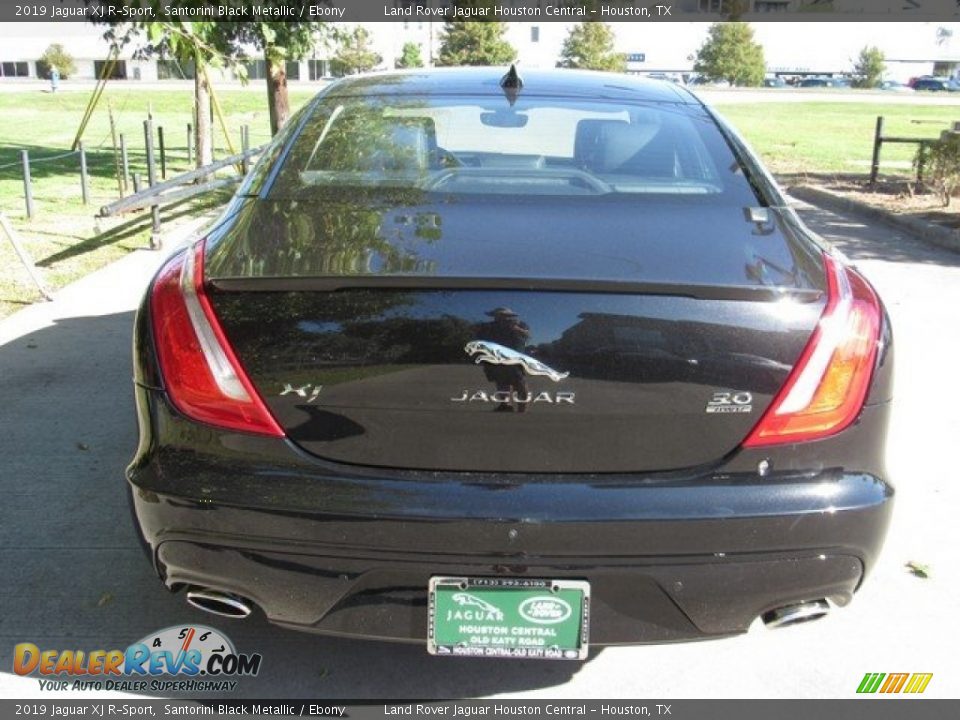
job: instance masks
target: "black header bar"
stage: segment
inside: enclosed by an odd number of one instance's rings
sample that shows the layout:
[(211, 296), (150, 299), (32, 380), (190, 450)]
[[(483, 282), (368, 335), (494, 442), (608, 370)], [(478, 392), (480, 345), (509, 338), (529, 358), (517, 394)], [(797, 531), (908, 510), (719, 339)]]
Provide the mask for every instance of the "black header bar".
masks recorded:
[(825, 0), (606, 0), (32, 0), (3, 1), (0, 5), (0, 21), (15, 22), (207, 20), (221, 22), (248, 20), (363, 22), (471, 20), (480, 21), (577, 22), (587, 21), (624, 22), (716, 21), (727, 19), (770, 22), (810, 21), (871, 22), (882, 21), (901, 22), (908, 21), (943, 22), (960, 21), (960, 0), (846, 0), (842, 3)]

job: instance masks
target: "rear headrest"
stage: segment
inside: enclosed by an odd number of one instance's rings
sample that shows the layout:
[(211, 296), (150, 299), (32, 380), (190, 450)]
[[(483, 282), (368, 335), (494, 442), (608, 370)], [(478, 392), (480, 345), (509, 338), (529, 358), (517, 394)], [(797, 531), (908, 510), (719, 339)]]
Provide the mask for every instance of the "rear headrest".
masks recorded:
[(590, 169), (598, 169), (599, 153), (603, 138), (604, 131), (606, 127), (628, 124), (623, 120), (612, 120), (592, 118), (580, 120), (577, 124), (575, 136), (574, 155), (575, 161), (582, 167)]
[(585, 119), (578, 122), (574, 149), (575, 159), (583, 168), (602, 173), (616, 172), (636, 163), (642, 151), (646, 151), (645, 155), (660, 155), (653, 146), (654, 139), (662, 129), (658, 123), (630, 123), (621, 120)]
[(600, 170), (606, 172), (613, 172), (623, 169), (635, 159), (641, 151), (648, 147), (661, 128), (657, 125), (647, 124), (624, 124), (607, 127), (603, 131), (603, 136), (600, 145)]

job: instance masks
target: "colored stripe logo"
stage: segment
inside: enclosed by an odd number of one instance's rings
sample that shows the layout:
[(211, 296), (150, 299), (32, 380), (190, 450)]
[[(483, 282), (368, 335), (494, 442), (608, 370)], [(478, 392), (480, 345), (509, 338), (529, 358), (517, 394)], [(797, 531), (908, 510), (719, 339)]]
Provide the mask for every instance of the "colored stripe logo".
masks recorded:
[(876, 693), (889, 694), (901, 693), (910, 694), (916, 694), (923, 693), (933, 677), (933, 673), (871, 673), (867, 672), (864, 676), (856, 691), (859, 694), (872, 694)]

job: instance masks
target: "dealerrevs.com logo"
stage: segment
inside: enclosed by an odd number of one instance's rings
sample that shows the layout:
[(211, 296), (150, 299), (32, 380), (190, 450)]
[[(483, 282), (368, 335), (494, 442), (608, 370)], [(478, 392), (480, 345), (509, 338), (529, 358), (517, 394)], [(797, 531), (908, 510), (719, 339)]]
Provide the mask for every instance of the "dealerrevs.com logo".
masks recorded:
[(27, 641), (14, 647), (14, 672), (21, 676), (40, 675), (40, 689), (46, 691), (83, 690), (148, 691), (163, 692), (234, 691), (238, 684), (237, 677), (258, 675), (262, 660), (262, 655), (238, 653), (233, 644), (222, 632), (206, 626), (192, 625), (170, 627), (149, 635), (125, 648), (105, 650), (45, 649)]

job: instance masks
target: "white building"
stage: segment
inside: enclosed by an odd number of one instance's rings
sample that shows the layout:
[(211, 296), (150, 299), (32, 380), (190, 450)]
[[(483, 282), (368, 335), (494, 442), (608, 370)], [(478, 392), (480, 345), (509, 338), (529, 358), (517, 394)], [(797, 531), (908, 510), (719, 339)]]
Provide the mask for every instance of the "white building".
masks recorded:
[[(851, 71), (862, 48), (871, 45), (879, 47), (887, 57), (887, 74), (890, 79), (905, 80), (910, 77), (933, 73), (936, 64), (943, 64), (952, 74), (960, 65), (960, 23), (895, 22), (875, 23), (805, 23), (791, 22), (752, 22), (756, 39), (763, 45), (768, 69), (772, 73), (837, 74)], [(697, 51), (707, 37), (709, 22), (680, 22), (658, 23), (610, 23), (615, 33), (617, 50), (628, 55), (629, 72), (691, 72)], [(563, 43), (573, 23), (549, 22), (508, 23), (508, 40), (517, 49), (520, 68), (546, 68), (555, 67)], [(384, 67), (391, 67), (407, 41), (420, 44), (424, 60), (439, 52), (443, 23), (367, 23), (377, 51), (384, 57)]]
[[(887, 77), (900, 80), (936, 71), (954, 74), (960, 66), (960, 23), (896, 22), (877, 23), (847, 22), (798, 23), (792, 22), (752, 22), (757, 40), (763, 45), (769, 73), (833, 74), (849, 72), (863, 46), (876, 45), (887, 57)], [(0, 23), (0, 83), (20, 77), (37, 77), (37, 60), (51, 43), (61, 43), (76, 62), (76, 78), (97, 78), (109, 49), (102, 37), (102, 28), (84, 23)], [(612, 23), (618, 50), (629, 55), (628, 71), (690, 73), (697, 50), (704, 41), (710, 24), (706, 22), (670, 22), (658, 23)], [(383, 57), (382, 68), (392, 69), (406, 42), (413, 42), (421, 46), (421, 55), (427, 63), (439, 53), (444, 23), (415, 21), (366, 23), (375, 50)], [(563, 43), (573, 23), (551, 22), (508, 22), (508, 40), (517, 50), (520, 68), (550, 68), (556, 64)], [(192, 69), (156, 60), (135, 60), (130, 51), (122, 55), (113, 75), (126, 80), (159, 80), (191, 74)], [(288, 63), (288, 79), (292, 82), (313, 81), (329, 75), (329, 50), (319, 45), (309, 59)], [(789, 0), (764, 3), (754, 0), (754, 8), (765, 7), (771, 11), (799, 0)], [(263, 77), (262, 62), (253, 61), (249, 69), (251, 78)], [(711, 11), (718, 0), (690, 0)]]

